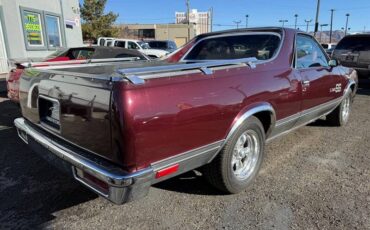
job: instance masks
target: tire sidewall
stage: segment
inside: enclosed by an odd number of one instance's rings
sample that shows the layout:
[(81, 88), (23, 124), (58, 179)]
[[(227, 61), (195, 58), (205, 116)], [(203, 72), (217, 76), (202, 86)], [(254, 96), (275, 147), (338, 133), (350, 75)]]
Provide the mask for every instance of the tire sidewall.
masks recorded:
[[(342, 103), (340, 105), (339, 117), (340, 125), (342, 126), (347, 124), (348, 123), (351, 112), (352, 104), (352, 100), (351, 93), (352, 91), (350, 90), (344, 97)], [(344, 108), (344, 103), (345, 99), (349, 99), (349, 111), (348, 111), (349, 113), (346, 120), (343, 120), (343, 116), (342, 115)]]
[[(258, 173), (262, 163), (264, 155), (265, 135), (264, 129), (261, 123), (258, 119), (254, 117), (250, 117), (241, 125), (233, 135), (231, 139), (230, 139), (225, 147), (224, 152), (224, 156), (222, 160), (223, 175), (226, 186), (231, 193), (237, 193), (245, 189), (251, 183), (252, 183)], [(241, 135), (248, 130), (252, 130), (256, 132), (258, 136), (259, 146), (260, 146), (259, 150), (259, 154), (256, 165), (253, 171), (249, 177), (243, 180), (238, 179), (235, 175), (232, 169), (231, 163), (233, 155), (233, 151), (236, 143)]]

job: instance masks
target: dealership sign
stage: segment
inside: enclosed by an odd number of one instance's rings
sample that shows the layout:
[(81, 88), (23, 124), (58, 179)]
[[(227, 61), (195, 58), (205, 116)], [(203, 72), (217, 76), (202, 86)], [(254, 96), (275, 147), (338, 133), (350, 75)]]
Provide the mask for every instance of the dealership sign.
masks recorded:
[(41, 20), (41, 15), (38, 13), (24, 11), (23, 13), (24, 21), (24, 27), (28, 44), (31, 45), (43, 45), (42, 31)]

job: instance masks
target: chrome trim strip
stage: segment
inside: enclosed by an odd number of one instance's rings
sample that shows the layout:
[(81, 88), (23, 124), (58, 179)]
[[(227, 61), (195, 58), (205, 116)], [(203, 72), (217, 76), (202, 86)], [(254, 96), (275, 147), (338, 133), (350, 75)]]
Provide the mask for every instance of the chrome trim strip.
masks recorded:
[(299, 118), (301, 114), (301, 112), (297, 112), (299, 113), (294, 114), (282, 119), (276, 121), (276, 125), (275, 128), (282, 126), (290, 122), (293, 122), (295, 120), (299, 119)]
[(112, 186), (119, 187), (123, 187), (128, 186), (133, 184), (136, 179), (153, 173), (153, 169), (150, 167), (131, 174), (125, 172), (118, 167), (111, 165), (105, 165), (99, 164), (91, 160), (82, 157), (68, 149), (65, 148), (56, 143), (52, 140), (44, 136), (25, 123), (24, 118), (18, 118), (14, 120), (15, 127), (24, 132), (33, 139), (58, 157), (74, 166), (83, 170), (93, 175), (107, 183)]
[[(204, 61), (192, 63), (188, 63), (172, 64), (162, 66), (146, 67), (122, 69), (119, 69), (116, 71), (126, 77), (132, 75), (143, 75), (139, 77), (145, 80), (149, 78), (145, 75), (172, 72), (187, 70), (192, 70), (197, 69), (201, 70), (203, 68), (207, 68), (223, 66), (236, 65), (244, 64), (250, 62), (254, 62), (259, 61), (255, 58), (246, 58), (242, 59), (222, 60), (208, 61)], [(153, 77), (148, 77), (151, 78)]]
[(277, 135), (269, 137), (266, 141), (266, 143), (267, 143), (279, 137), (289, 133), (314, 121), (320, 118), (329, 114), (334, 110), (337, 108), (337, 107), (348, 93), (351, 86), (357, 84), (351, 79), (350, 79), (348, 84), (341, 97), (334, 99), (330, 101), (314, 107), (288, 117), (289, 119), (285, 118), (277, 121), (276, 124), (277, 124), (275, 128), (281, 126), (290, 121), (293, 117), (297, 117), (297, 121), (301, 118), (309, 115), (320, 110), (330, 109), (329, 111), (325, 113), (315, 117), (292, 128), (283, 132), (277, 134)]
[[(101, 63), (115, 62), (128, 61), (136, 61), (141, 59), (138, 57), (129, 57), (127, 58), (115, 58), (95, 59), (75, 60), (65, 61), (45, 62), (30, 62), (22, 63), (21, 65), (27, 68), (33, 67), (34, 68), (41, 69), (58, 68), (63, 67), (61, 68), (71, 67), (70, 64), (75, 64), (76, 66), (80, 66), (84, 64)], [(46, 65), (44, 66), (39, 66), (41, 65)]]
[(276, 120), (276, 114), (274, 109), (270, 104), (266, 103), (261, 103), (261, 104), (254, 107), (245, 112), (234, 124), (228, 134), (226, 138), (225, 144), (228, 141), (237, 130), (244, 122), (246, 120), (250, 117), (257, 113), (262, 112), (270, 112), (270, 116), (271, 122), (270, 127), (267, 132), (266, 137), (268, 137), (272, 130), (275, 126)]
[[(337, 106), (336, 104), (334, 107), (334, 108), (327, 112), (309, 120), (298, 125), (290, 129), (277, 134), (277, 135), (271, 137), (266, 140), (266, 143), (268, 143), (277, 138), (287, 134), (297, 129), (313, 122), (321, 117), (325, 116), (331, 113)], [(307, 114), (299, 117), (298, 119), (303, 118), (301, 117), (305, 116), (310, 113), (305, 113)], [(320, 109), (321, 108), (316, 108), (316, 109), (312, 111), (314, 112)], [(328, 107), (330, 106), (324, 106), (324, 108)], [(339, 100), (339, 105), (341, 101), (342, 100)], [(334, 104), (336, 103), (331, 103)]]
[[(185, 152), (168, 158), (152, 163), (151, 166), (155, 172), (156, 171), (157, 171), (177, 163), (184, 163), (184, 162), (193, 158), (201, 157), (202, 155), (213, 151), (214, 153), (218, 152), (215, 150), (219, 150), (225, 141), (226, 140), (221, 140), (216, 142)], [(208, 163), (213, 159), (213, 155), (207, 162)]]

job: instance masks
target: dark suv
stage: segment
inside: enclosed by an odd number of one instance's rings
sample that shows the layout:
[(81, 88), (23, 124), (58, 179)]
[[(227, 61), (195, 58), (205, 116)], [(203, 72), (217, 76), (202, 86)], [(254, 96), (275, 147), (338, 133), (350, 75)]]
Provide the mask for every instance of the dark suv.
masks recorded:
[(176, 43), (170, 40), (152, 40), (148, 41), (144, 41), (151, 47), (149, 48), (165, 50), (169, 52), (172, 52), (176, 50), (177, 48)]
[(337, 59), (342, 65), (347, 67), (351, 67), (357, 70), (359, 77), (365, 78), (369, 78), (370, 74), (370, 34), (358, 34), (354, 35), (350, 35), (345, 37), (339, 42), (334, 51), (331, 58)]

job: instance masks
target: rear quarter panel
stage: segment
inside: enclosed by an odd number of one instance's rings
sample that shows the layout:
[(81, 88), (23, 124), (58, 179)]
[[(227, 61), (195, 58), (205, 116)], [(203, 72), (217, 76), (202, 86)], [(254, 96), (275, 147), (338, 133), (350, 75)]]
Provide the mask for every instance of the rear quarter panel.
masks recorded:
[(232, 125), (241, 114), (249, 107), (262, 102), (268, 102), (275, 108), (277, 120), (290, 115), (300, 107), (299, 84), (290, 68), (280, 68), (272, 69), (262, 65), (253, 70), (248, 67), (241, 67), (216, 71), (214, 76), (206, 76), (201, 73), (172, 78), (164, 78), (147, 81), (144, 86), (135, 86), (125, 83), (118, 83), (113, 86), (113, 137), (114, 149), (122, 151), (125, 164), (131, 171), (146, 167), (151, 163), (218, 141), (225, 139)]

